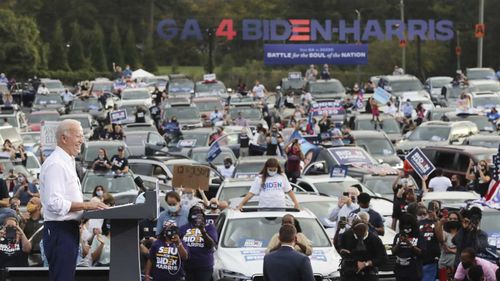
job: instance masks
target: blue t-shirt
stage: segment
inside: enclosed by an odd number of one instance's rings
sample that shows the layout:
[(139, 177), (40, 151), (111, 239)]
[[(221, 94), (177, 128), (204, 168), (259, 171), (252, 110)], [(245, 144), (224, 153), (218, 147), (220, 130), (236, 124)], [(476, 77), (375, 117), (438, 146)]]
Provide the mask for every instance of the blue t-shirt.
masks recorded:
[[(174, 281), (180, 280), (184, 275), (184, 261), (181, 259), (178, 247), (174, 244), (165, 242), (161, 239), (157, 239), (152, 245), (149, 252), (149, 257), (152, 262), (152, 266), (151, 275), (153, 280)], [(189, 258), (189, 251), (184, 242), (181, 242), (188, 253)]]
[[(205, 243), (204, 239), (200, 230), (190, 223), (189, 223), (180, 227), (180, 236), (183, 242), (186, 244), (190, 254), (188, 259), (185, 265), (185, 268), (194, 269), (212, 269), (214, 264), (214, 256), (213, 258), (214, 249), (212, 248), (205, 247)], [(216, 230), (213, 224), (209, 224), (205, 226), (208, 235), (217, 243), (218, 239)]]
[(188, 211), (184, 208), (180, 208), (180, 209), (176, 216), (167, 210), (162, 211), (159, 216), (157, 221), (156, 230), (156, 235), (159, 235), (161, 232), (165, 223), (166, 222), (171, 220), (176, 222), (177, 227), (183, 226), (184, 225), (188, 223), (187, 217), (188, 215)]
[(15, 186), (13, 190), (13, 194), (17, 194), (16, 193), (20, 188), (19, 194), (20, 204), (23, 206), (25, 206), (33, 196), (29, 195), (28, 192), (28, 191), (32, 193), (38, 193), (37, 187), (33, 184), (32, 183), (28, 183), (28, 187), (25, 191), (23, 187), (19, 185)]

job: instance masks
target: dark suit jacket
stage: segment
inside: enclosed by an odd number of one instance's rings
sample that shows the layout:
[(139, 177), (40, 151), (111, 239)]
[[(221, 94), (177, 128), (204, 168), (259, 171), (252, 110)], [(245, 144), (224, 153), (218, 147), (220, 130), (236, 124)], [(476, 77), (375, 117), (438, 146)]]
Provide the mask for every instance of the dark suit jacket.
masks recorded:
[(310, 261), (310, 259), (305, 255), (296, 251), (290, 247), (286, 246), (282, 246), (281, 248), (264, 256), (263, 272), (265, 281), (314, 281), (314, 278)]

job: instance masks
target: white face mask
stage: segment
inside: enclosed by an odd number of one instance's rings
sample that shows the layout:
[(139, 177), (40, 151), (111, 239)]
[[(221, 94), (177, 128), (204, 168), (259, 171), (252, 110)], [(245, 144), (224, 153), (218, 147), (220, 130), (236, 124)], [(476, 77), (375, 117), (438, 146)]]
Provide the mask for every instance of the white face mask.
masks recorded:
[(100, 197), (104, 196), (103, 195), (103, 191), (102, 190), (98, 190), (97, 192), (96, 190), (96, 195)]
[(277, 171), (275, 170), (268, 169), (267, 172), (270, 177), (271, 175), (271, 177), (276, 175), (277, 173)]
[(360, 208), (360, 211), (367, 212), (369, 212), (370, 208)]

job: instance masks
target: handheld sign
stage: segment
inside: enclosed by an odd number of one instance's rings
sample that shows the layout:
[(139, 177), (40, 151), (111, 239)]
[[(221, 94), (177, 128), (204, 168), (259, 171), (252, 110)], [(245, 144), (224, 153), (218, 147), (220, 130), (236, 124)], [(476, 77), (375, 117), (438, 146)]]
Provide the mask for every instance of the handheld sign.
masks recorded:
[(302, 75), (301, 72), (292, 72), (288, 73), (288, 79), (291, 80), (298, 80), (302, 79)]
[(57, 126), (58, 126), (60, 122), (58, 121), (43, 121), (42, 124), (40, 136), (40, 140), (43, 150), (54, 150), (57, 144), (56, 133)]
[(330, 177), (333, 178), (344, 178), (347, 176), (348, 168), (347, 166), (343, 165), (334, 165), (330, 170)]
[(209, 187), (210, 170), (208, 167), (199, 165), (174, 165), (173, 172), (172, 186), (175, 188), (180, 187), (196, 189), (200, 188), (205, 191), (208, 191)]
[(127, 120), (127, 114), (126, 110), (122, 110), (124, 109), (120, 110), (114, 111), (110, 113), (110, 120), (112, 124), (119, 124), (123, 121)]
[(177, 145), (178, 148), (185, 148), (194, 147), (196, 144), (197, 139), (187, 139), (183, 140), (180, 140)]
[(208, 152), (207, 157), (207, 162), (211, 163), (213, 161), (221, 154), (221, 150), (219, 145), (218, 142), (214, 142), (211, 146)]
[(374, 99), (380, 103), (384, 105), (390, 100), (391, 96), (391, 94), (382, 88), (381, 87), (377, 87), (373, 96)]
[(216, 79), (216, 74), (212, 73), (210, 74), (204, 74), (203, 76), (203, 80), (206, 81), (215, 81)]
[(421, 148), (415, 147), (411, 152), (407, 154), (406, 159), (418, 175), (422, 178), (425, 176), (429, 176), (435, 169), (434, 165), (433, 165), (423, 152), (419, 149)]

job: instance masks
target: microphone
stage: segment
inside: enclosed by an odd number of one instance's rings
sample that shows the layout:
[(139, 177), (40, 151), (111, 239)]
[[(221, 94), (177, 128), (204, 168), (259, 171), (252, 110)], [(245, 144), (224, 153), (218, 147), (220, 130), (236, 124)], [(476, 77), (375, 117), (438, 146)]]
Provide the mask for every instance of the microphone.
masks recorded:
[(146, 192), (147, 190), (144, 185), (144, 183), (141, 177), (140, 176), (136, 176), (138, 177), (135, 177), (134, 181), (135, 183), (139, 188), (142, 192)]

